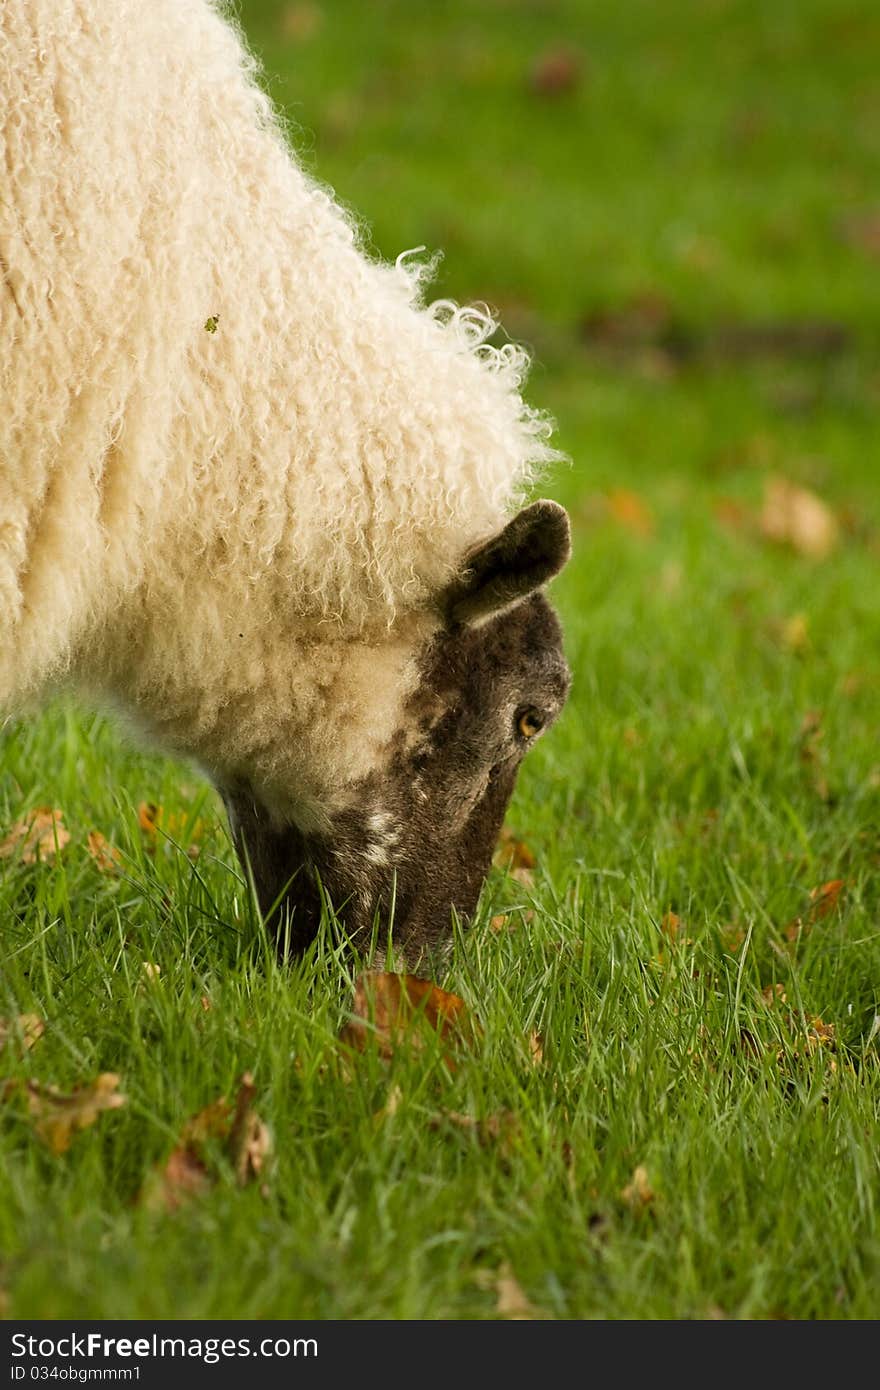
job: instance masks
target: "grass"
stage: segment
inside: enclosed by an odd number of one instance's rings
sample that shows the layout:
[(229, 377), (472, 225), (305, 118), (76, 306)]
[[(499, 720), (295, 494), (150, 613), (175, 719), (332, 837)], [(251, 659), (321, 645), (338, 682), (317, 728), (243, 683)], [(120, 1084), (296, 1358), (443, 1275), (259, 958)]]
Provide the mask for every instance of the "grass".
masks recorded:
[[(447, 249), (437, 292), (488, 299), (537, 351), (531, 398), (554, 412), (572, 462), (550, 484), (575, 521), (576, 556), (555, 587), (576, 684), (564, 719), (526, 764), (507, 822), (539, 858), (531, 888), (496, 873), (441, 982), (462, 995), (483, 1025), (482, 1041), (451, 1070), (429, 1049), (343, 1063), (337, 1036), (350, 1004), (350, 970), (326, 939), (296, 968), (277, 966), (242, 885), (215, 798), (190, 771), (133, 751), (104, 719), (61, 705), (2, 731), (0, 828), (40, 803), (61, 807), (73, 840), (54, 865), (0, 866), (0, 1018), (38, 1012), (46, 1032), (31, 1050), (7, 1044), (2, 1075), (70, 1088), (111, 1070), (129, 1099), (55, 1156), (35, 1136), (17, 1090), (5, 1102), (0, 1140), (0, 1295), (8, 1317), (495, 1318), (508, 1272), (536, 1314), (554, 1318), (874, 1318), (880, 1310), (877, 1137), (880, 988), (880, 605), (876, 419), (880, 396), (877, 249), (880, 120), (874, 63), (880, 20), (866, 0), (633, 4), (454, 0), (415, 11), (399, 2), (281, 6), (253, 1), (241, 13), (309, 165), (364, 217), (382, 254), (423, 243)], [(277, 1153), (266, 1183), (240, 1188), (222, 1156), (210, 1194), (171, 1213), (150, 1212), (135, 1200), (152, 1165), (166, 1158), (187, 1119), (234, 1086), (250, 1069)], [(773, 474), (819, 493), (841, 522), (840, 542), (823, 560), (768, 542), (756, 521)], [(561, 47), (574, 58), (572, 85), (541, 97), (529, 82), (537, 56)], [(84, 846), (93, 827), (122, 850), (121, 873), (102, 875)], [(163, 805), (174, 839), (143, 833), (136, 810), (142, 799)], [(774, 345), (729, 346), (742, 324), (782, 327)], [(839, 878), (846, 885), (828, 913), (810, 891)], [(808, 321), (835, 333), (799, 340), (790, 325)], [(543, 1063), (529, 1056), (532, 1031), (543, 1038)]]

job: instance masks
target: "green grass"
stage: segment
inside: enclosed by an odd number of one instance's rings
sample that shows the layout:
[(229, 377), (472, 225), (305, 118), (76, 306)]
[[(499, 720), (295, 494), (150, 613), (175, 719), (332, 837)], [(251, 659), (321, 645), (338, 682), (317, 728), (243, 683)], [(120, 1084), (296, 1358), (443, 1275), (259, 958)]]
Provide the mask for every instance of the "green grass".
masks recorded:
[[(441, 982), (465, 997), (485, 1031), (452, 1072), (432, 1051), (340, 1060), (351, 970), (326, 942), (293, 970), (277, 966), (256, 922), (213, 795), (191, 772), (131, 750), (104, 720), (62, 706), (3, 728), (0, 833), (30, 806), (61, 806), (73, 840), (55, 866), (0, 864), (0, 1019), (36, 1011), (47, 1030), (30, 1052), (6, 1045), (1, 1075), (70, 1088), (110, 1069), (129, 1099), (55, 1156), (36, 1138), (17, 1090), (3, 1104), (0, 1138), (0, 1294), (12, 1317), (498, 1317), (497, 1272), (507, 1264), (538, 1314), (558, 1318), (875, 1318), (880, 1310), (877, 1131), (880, 1072), (875, 1018), (880, 1011), (880, 492), (877, 485), (880, 109), (875, 82), (880, 20), (868, 0), (666, 2), (462, 0), (422, 7), (333, 0), (291, 26), (284, 5), (252, 2), (242, 15), (310, 167), (362, 215), (383, 255), (422, 243), (447, 251), (437, 292), (490, 300), (537, 353), (531, 398), (555, 412), (572, 463), (548, 484), (573, 512), (576, 557), (555, 587), (576, 682), (564, 719), (526, 764), (508, 821), (540, 861), (531, 889), (495, 875)], [(145, 1211), (136, 1194), (189, 1119), (250, 1069), (277, 1154), (265, 1184), (240, 1188), (221, 1158), (211, 1194), (171, 1214)], [(841, 518), (841, 543), (822, 561), (768, 543), (754, 522), (771, 474), (816, 490)], [(835, 350), (709, 351), (720, 329), (811, 319), (846, 330)], [(535, 55), (560, 45), (578, 55), (580, 78), (571, 90), (538, 97), (528, 83)], [(637, 491), (654, 522), (646, 535), (615, 522), (601, 496), (619, 487)], [(137, 824), (141, 799), (180, 816), (174, 838), (152, 847)], [(122, 873), (101, 874), (84, 848), (93, 827), (123, 850)], [(823, 918), (810, 906), (810, 889), (843, 878), (840, 903)], [(653, 296), (661, 331), (632, 328), (633, 304)], [(634, 1207), (621, 1195), (643, 1165), (654, 1200)], [(485, 1120), (512, 1112), (498, 1136), (454, 1123), (450, 1112)], [(600, 311), (625, 326), (623, 345), (583, 325)], [(532, 1029), (543, 1035), (543, 1065), (528, 1056)], [(489, 918), (510, 908), (509, 930), (492, 931)], [(668, 912), (681, 918), (676, 942), (662, 928)], [(833, 1040), (818, 1041), (815, 1019), (834, 1026)], [(805, 641), (784, 636), (797, 614)], [(184, 852), (198, 829), (199, 858)]]

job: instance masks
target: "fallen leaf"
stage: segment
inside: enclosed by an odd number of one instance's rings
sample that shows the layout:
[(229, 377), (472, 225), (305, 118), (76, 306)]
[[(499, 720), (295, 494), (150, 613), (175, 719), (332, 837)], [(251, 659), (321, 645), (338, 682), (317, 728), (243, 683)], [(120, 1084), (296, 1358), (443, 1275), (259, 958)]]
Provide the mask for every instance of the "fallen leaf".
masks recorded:
[(764, 1004), (769, 1007), (787, 1002), (787, 996), (784, 987), (781, 983), (777, 982), (767, 986), (761, 991), (761, 997)]
[(560, 46), (547, 50), (538, 56), (532, 68), (530, 76), (530, 86), (533, 92), (542, 97), (552, 97), (574, 89), (580, 82), (582, 70), (581, 56), (569, 48)]
[(661, 920), (660, 927), (662, 934), (670, 940), (678, 940), (683, 934), (685, 930), (680, 917), (674, 911), (667, 911)]
[(206, 1107), (185, 1123), (178, 1143), (164, 1162), (154, 1166), (143, 1186), (139, 1201), (150, 1210), (174, 1211), (191, 1199), (205, 1194), (216, 1182), (216, 1169), (212, 1151), (218, 1144), (232, 1166), (239, 1185), (246, 1185), (261, 1174), (272, 1151), (271, 1135), (267, 1127), (252, 1108), (256, 1090), (251, 1073), (247, 1072), (241, 1076), (234, 1106), (222, 1097)]
[(399, 1108), (403, 1098), (403, 1093), (400, 1087), (395, 1083), (390, 1089), (385, 1103), (373, 1116), (374, 1121), (379, 1122), (385, 1119), (393, 1117)]
[(63, 816), (60, 810), (49, 807), (40, 807), (28, 813), (25, 817), (14, 823), (6, 837), (0, 844), (0, 858), (9, 858), (17, 855), (23, 864), (32, 865), (38, 861), (49, 864), (54, 863), (57, 853), (64, 849), (71, 837), (63, 824)]
[(506, 871), (510, 877), (526, 886), (532, 886), (534, 879), (534, 870), (537, 864), (537, 858), (526, 843), (515, 836), (512, 831), (505, 827), (501, 831), (493, 858), (493, 864), (496, 868)]
[(111, 845), (101, 833), (96, 830), (92, 830), (88, 834), (86, 844), (87, 851), (94, 861), (98, 869), (104, 873), (112, 873), (116, 871), (121, 861), (121, 854), (118, 848)]
[(145, 1185), (141, 1200), (148, 1209), (174, 1211), (188, 1201), (204, 1194), (212, 1186), (207, 1167), (194, 1148), (188, 1145), (182, 1145), (174, 1149), (157, 1175), (158, 1180), (153, 1184)]
[(806, 1052), (811, 1053), (822, 1047), (834, 1048), (836, 1044), (836, 1030), (834, 1024), (826, 1024), (819, 1015), (809, 1019), (805, 1040)]
[(646, 1166), (640, 1165), (635, 1168), (631, 1180), (622, 1190), (620, 1194), (621, 1200), (632, 1210), (642, 1210), (655, 1200), (655, 1194), (649, 1183)]
[(606, 495), (606, 504), (608, 515), (619, 525), (633, 534), (643, 537), (651, 537), (655, 528), (654, 518), (645, 501), (634, 491), (622, 488), (613, 490)]
[(341, 1030), (340, 1041), (361, 1051), (367, 1047), (371, 1037), (375, 1038), (381, 1057), (390, 1058), (397, 1047), (407, 1040), (417, 1047), (424, 1044), (424, 1035), (418, 1027), (422, 1024), (445, 1041), (473, 1037), (477, 1030), (461, 997), (442, 990), (431, 982), (411, 975), (369, 971), (363, 973), (356, 982), (351, 1021)]
[(24, 1083), (29, 1112), (36, 1132), (56, 1156), (62, 1154), (69, 1148), (75, 1133), (92, 1125), (102, 1111), (116, 1109), (125, 1105), (127, 1097), (117, 1091), (119, 1076), (109, 1072), (100, 1074), (93, 1083), (75, 1088), (70, 1094), (63, 1094), (55, 1087), (32, 1081)]
[(802, 936), (808, 933), (817, 922), (826, 919), (840, 904), (840, 900), (845, 891), (846, 885), (844, 880), (836, 879), (823, 884), (810, 890), (809, 894), (810, 906), (804, 915), (796, 917), (786, 925), (782, 933), (788, 942), (795, 943)]
[(23, 1013), (12, 1019), (0, 1019), (0, 1049), (13, 1042), (17, 1042), (23, 1050), (30, 1050), (44, 1033), (45, 1025), (43, 1020), (35, 1013)]
[(540, 1066), (543, 1062), (543, 1040), (541, 1034), (536, 1030), (532, 1030), (529, 1035), (528, 1042), (530, 1060), (535, 1067)]
[(260, 1175), (273, 1148), (269, 1129), (252, 1108), (256, 1090), (251, 1073), (246, 1071), (241, 1078), (229, 1138), (229, 1151), (239, 1185), (243, 1186)]
[(163, 814), (162, 808), (154, 803), (141, 802), (138, 807), (138, 819), (141, 830), (148, 834), (153, 835), (157, 834), (158, 824)]
[(818, 560), (826, 558), (836, 545), (839, 533), (838, 522), (829, 507), (815, 494), (780, 477), (773, 477), (766, 481), (764, 502), (759, 521), (760, 529), (765, 538), (779, 544), (787, 545), (803, 556)]
[(845, 889), (845, 881), (841, 879), (834, 879), (810, 890), (809, 896), (812, 906), (810, 910), (814, 920), (824, 919), (839, 905), (840, 899)]
[(498, 1316), (511, 1320), (532, 1320), (537, 1316), (536, 1311), (514, 1275), (510, 1263), (504, 1262), (499, 1268), (496, 1275), (496, 1288), (497, 1302), (496, 1309)]

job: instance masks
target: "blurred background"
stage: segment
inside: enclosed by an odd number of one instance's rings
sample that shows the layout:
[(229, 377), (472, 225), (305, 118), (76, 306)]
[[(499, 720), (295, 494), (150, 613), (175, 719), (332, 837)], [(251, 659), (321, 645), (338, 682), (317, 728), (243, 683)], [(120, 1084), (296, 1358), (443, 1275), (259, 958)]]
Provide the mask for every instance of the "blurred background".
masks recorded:
[(877, 328), (880, 303), (880, 8), (863, 0), (445, 0), (414, 6), (401, 0), (241, 0), (240, 19), (266, 66), (268, 87), (290, 122), (293, 142), (307, 166), (360, 217), (371, 244), (386, 258), (418, 243), (444, 252), (436, 293), (486, 301), (499, 310), (508, 333), (533, 345), (537, 360), (532, 392), (559, 413), (563, 440), (599, 484), (635, 472), (675, 469), (698, 449), (705, 471), (728, 471), (741, 448), (755, 465), (753, 431), (773, 421), (789, 439), (808, 423), (814, 453), (838, 418), (873, 410), (878, 402)]
[[(665, 814), (670, 827), (667, 895), (695, 890), (696, 868), (682, 867), (682, 827), (708, 810), (726, 830), (716, 848), (760, 861), (768, 842), (751, 827), (739, 849), (730, 776), (757, 778), (779, 809), (777, 854), (839, 854), (840, 839), (879, 814), (880, 549), (877, 429), (880, 380), (880, 7), (865, 0), (449, 0), (415, 6), (402, 0), (242, 0), (241, 19), (301, 158), (360, 217), (368, 244), (388, 259), (418, 244), (443, 253), (435, 294), (486, 301), (500, 313), (505, 332), (533, 348), (529, 398), (557, 417), (560, 445), (571, 457), (541, 488), (569, 505), (575, 528), (575, 560), (553, 589), (564, 616), (576, 688), (566, 728), (548, 741), (532, 782), (563, 871), (586, 850), (593, 863), (646, 846), (663, 858)], [(559, 764), (564, 767), (569, 819), (559, 836)], [(765, 886), (769, 898), (793, 892), (786, 874)], [(794, 832), (781, 803), (799, 806)], [(519, 811), (533, 830), (540, 810)]]

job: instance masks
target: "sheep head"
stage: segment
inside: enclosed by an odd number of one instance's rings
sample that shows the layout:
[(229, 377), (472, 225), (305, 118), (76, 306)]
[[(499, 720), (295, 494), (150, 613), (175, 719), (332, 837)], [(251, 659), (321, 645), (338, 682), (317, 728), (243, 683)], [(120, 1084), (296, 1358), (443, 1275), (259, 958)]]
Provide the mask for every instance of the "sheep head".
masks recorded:
[(541, 500), (522, 510), (493, 538), (465, 558), (461, 571), (436, 601), (441, 623), (418, 655), (419, 680), (404, 702), (402, 720), (377, 767), (352, 785), (343, 808), (333, 810), (328, 829), (304, 831), (269, 814), (256, 788), (245, 782), (222, 789), (237, 850), (252, 875), (260, 904), (289, 950), (302, 951), (315, 936), (325, 896), (352, 938), (365, 945), (377, 920), (383, 936), (392, 913), (395, 948), (410, 963), (450, 938), (452, 911), (466, 919), (475, 909), (521, 763), (528, 750), (560, 715), (571, 679), (563, 654), (560, 624), (540, 588), (562, 568), (570, 553), (569, 522), (563, 507)]

